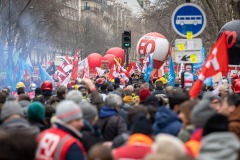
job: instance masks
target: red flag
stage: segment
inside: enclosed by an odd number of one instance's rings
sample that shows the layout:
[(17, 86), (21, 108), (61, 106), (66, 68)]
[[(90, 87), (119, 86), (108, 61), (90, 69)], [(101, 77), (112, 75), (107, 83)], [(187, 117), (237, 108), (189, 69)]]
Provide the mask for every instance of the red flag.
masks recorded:
[(68, 64), (72, 64), (72, 62), (69, 58), (67, 54), (65, 57), (65, 59)]
[(226, 32), (223, 32), (221, 36), (214, 45), (211, 50), (206, 62), (205, 63), (202, 68), (201, 72), (198, 77), (198, 79), (194, 84), (192, 88), (189, 93), (190, 97), (192, 98), (196, 98), (200, 92), (201, 90), (202, 82), (207, 78), (213, 76), (219, 72), (222, 72), (224, 76), (225, 75), (226, 75), (228, 71), (228, 57), (227, 40), (227, 36)]
[(77, 79), (78, 75), (78, 59), (79, 55), (78, 50), (74, 57), (73, 62), (72, 75), (71, 74), (72, 78), (71, 76), (72, 80), (73, 80)]

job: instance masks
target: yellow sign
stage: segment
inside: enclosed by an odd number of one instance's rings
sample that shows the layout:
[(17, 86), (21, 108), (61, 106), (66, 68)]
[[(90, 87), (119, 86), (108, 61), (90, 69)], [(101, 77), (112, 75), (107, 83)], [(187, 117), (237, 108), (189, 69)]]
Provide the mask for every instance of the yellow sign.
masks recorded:
[(190, 57), (192, 63), (197, 63), (197, 61), (196, 54), (192, 54)]
[(192, 39), (193, 37), (193, 33), (191, 32), (187, 32), (187, 39)]
[(185, 47), (183, 43), (178, 43), (178, 48), (180, 51), (184, 51), (185, 49)]

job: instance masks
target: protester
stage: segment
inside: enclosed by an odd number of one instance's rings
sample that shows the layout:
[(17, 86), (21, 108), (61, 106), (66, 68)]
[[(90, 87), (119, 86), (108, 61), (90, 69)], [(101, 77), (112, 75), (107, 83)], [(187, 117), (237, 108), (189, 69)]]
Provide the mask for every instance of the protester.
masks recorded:
[(25, 132), (33, 134), (38, 134), (40, 131), (37, 127), (33, 126), (31, 126), (27, 120), (23, 118), (23, 112), (21, 107), (18, 102), (12, 101), (8, 101), (4, 103), (1, 113), (1, 118), (2, 122), (1, 129), (2, 129), (11, 133), (12, 132)]
[(128, 139), (127, 144), (114, 150), (113, 151), (113, 155), (115, 160), (118, 160), (126, 158), (127, 159), (142, 159), (146, 156), (145, 155), (151, 152), (151, 145), (153, 144), (153, 140), (151, 124), (147, 119), (145, 115), (144, 115), (141, 114), (136, 116), (132, 126), (131, 129), (131, 134), (129, 138)]
[(127, 125), (122, 116), (119, 115), (119, 111), (122, 104), (122, 100), (121, 97), (115, 94), (111, 94), (111, 93), (106, 97), (105, 104), (101, 109), (99, 113), (99, 117), (98, 124), (101, 130), (102, 130), (102, 134), (105, 141), (112, 141), (114, 138), (115, 137), (127, 131)]
[[(79, 132), (83, 126), (82, 113), (81, 109), (74, 102), (65, 100), (59, 103), (56, 109), (56, 115), (57, 119), (53, 127), (41, 133), (38, 138), (38, 147), (36, 153), (36, 160), (62, 159), (69, 160), (75, 159), (84, 160), (85, 158), (85, 150), (81, 142), (80, 141), (83, 135)], [(48, 149), (51, 148), (51, 150)]]

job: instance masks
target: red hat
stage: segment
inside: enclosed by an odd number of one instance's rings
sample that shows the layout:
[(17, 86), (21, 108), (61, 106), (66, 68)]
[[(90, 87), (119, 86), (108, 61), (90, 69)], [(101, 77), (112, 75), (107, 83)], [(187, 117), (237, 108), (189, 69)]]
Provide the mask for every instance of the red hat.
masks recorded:
[(149, 89), (143, 89), (139, 92), (140, 102), (144, 102), (149, 95), (151, 95), (151, 91), (150, 93)]
[(98, 78), (97, 81), (98, 84), (102, 84), (103, 83), (105, 79), (103, 78)]
[(240, 81), (236, 81), (234, 85), (234, 89), (233, 87), (234, 90), (234, 93), (236, 93), (240, 94)]

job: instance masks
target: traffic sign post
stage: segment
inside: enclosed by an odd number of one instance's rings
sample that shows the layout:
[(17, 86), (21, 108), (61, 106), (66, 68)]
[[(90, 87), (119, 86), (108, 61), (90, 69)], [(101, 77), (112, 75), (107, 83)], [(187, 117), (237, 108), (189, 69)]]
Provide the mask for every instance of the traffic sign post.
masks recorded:
[(191, 39), (195, 37), (196, 37), (202, 33), (206, 26), (206, 16), (204, 12), (198, 5), (191, 3), (186, 3), (177, 7), (174, 11), (172, 15), (172, 26), (176, 33), (185, 38)]
[(175, 62), (180, 63), (201, 63), (203, 60), (202, 54), (201, 50), (203, 45), (202, 44), (202, 39), (198, 38), (194, 39), (176, 39), (175, 42)]

